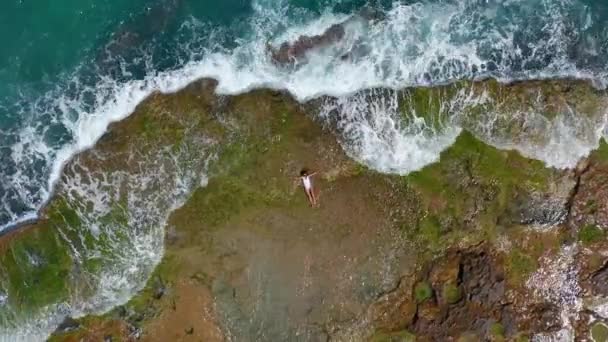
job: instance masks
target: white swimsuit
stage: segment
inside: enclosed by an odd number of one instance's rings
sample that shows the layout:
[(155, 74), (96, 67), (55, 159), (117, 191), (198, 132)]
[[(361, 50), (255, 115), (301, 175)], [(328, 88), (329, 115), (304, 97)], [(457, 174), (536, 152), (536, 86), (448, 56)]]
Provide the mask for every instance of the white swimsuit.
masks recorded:
[(311, 190), (312, 187), (311, 184), (310, 176), (306, 176), (302, 177), (302, 182), (305, 189), (306, 190), (308, 191)]

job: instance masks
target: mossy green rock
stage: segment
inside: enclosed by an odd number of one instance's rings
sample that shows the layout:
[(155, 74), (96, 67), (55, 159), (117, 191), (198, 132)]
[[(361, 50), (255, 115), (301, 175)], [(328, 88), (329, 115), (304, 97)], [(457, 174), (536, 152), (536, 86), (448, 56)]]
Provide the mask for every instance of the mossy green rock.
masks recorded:
[(603, 240), (605, 237), (605, 232), (597, 226), (593, 225), (586, 225), (579, 229), (578, 236), (578, 240), (585, 245), (589, 245)]
[(454, 304), (458, 302), (462, 299), (462, 295), (461, 290), (457, 285), (450, 283), (446, 284), (444, 284), (442, 291), (442, 298), (449, 304)]
[(26, 233), (28, 237), (22, 236), (10, 240), (7, 245), (0, 247), (3, 251), (0, 255), (0, 270), (2, 270), (0, 281), (8, 284), (9, 302), (8, 304), (22, 312), (29, 312), (62, 299), (67, 299), (71, 279), (70, 279), (72, 268), (74, 264), (71, 256), (61, 236), (55, 232), (54, 227), (49, 224), (45, 227), (41, 227)]
[(594, 342), (604, 342), (608, 341), (608, 327), (606, 324), (598, 322), (598, 323), (593, 324), (590, 330), (590, 334)]
[(505, 330), (504, 326), (500, 323), (499, 322), (495, 322), (490, 325), (489, 330), (489, 334), (495, 339), (501, 339), (505, 337)]
[(416, 284), (414, 288), (414, 294), (415, 300), (419, 303), (421, 303), (430, 299), (433, 297), (433, 290), (430, 284), (429, 283), (425, 281), (421, 281)]
[(456, 339), (457, 342), (476, 342), (480, 341), (479, 337), (475, 333), (471, 332), (465, 332)]
[(369, 340), (369, 342), (416, 342), (416, 336), (407, 331), (402, 331), (398, 332), (393, 332), (389, 333), (379, 332), (375, 333)]
[[(421, 87), (404, 90), (398, 93), (400, 108), (406, 121), (422, 117), (428, 126), (435, 130), (440, 130), (446, 126), (454, 123), (480, 136), (491, 136), (497, 139), (510, 138), (516, 141), (525, 139), (530, 143), (546, 144), (548, 138), (537, 131), (529, 132), (530, 126), (526, 127), (524, 118), (516, 113), (527, 113), (526, 119), (547, 122), (565, 117), (572, 112), (585, 119), (598, 124), (601, 122), (602, 110), (607, 104), (605, 93), (584, 82), (576, 81), (533, 81), (504, 84), (491, 79), (483, 82), (459, 81), (448, 85), (433, 87)], [(486, 123), (493, 121), (490, 132)]]
[(533, 271), (537, 269), (537, 262), (534, 258), (523, 251), (514, 247), (507, 256), (507, 266), (506, 264), (507, 271), (511, 279), (517, 283), (520, 283), (526, 279)]

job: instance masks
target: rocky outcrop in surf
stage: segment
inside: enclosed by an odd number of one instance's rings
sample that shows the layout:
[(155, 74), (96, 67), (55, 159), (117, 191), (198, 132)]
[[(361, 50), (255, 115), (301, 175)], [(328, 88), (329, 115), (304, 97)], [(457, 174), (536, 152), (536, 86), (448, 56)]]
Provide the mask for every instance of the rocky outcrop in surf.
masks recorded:
[(326, 47), (341, 40), (345, 34), (343, 24), (334, 24), (323, 33), (321, 35), (313, 36), (302, 36), (293, 42), (284, 42), (276, 49), (269, 45), (268, 48), (274, 62), (280, 65), (293, 65), (305, 58), (306, 53), (314, 49)]
[[(341, 42), (345, 38), (347, 31), (349, 25), (372, 22), (376, 20), (382, 20), (383, 13), (370, 7), (361, 10), (356, 14), (342, 22), (331, 25), (320, 34), (311, 36), (305, 35), (300, 36), (293, 41), (286, 41), (281, 43), (278, 47), (273, 47), (270, 43), (266, 46), (273, 62), (282, 67), (293, 66), (306, 62), (306, 55), (310, 52), (314, 52)], [(344, 60), (350, 58), (350, 53), (345, 53), (339, 57)]]

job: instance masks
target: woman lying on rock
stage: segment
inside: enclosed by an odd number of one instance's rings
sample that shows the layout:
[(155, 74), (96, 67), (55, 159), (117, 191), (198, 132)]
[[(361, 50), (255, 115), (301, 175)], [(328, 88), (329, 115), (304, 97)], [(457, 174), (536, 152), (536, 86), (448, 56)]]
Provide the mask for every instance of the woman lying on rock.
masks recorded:
[(310, 203), (311, 207), (317, 206), (317, 199), (315, 193), (312, 182), (312, 176), (313, 176), (318, 172), (309, 172), (309, 170), (305, 169), (303, 169), (300, 173), (300, 177), (298, 177), (301, 181), (304, 188), (306, 194)]

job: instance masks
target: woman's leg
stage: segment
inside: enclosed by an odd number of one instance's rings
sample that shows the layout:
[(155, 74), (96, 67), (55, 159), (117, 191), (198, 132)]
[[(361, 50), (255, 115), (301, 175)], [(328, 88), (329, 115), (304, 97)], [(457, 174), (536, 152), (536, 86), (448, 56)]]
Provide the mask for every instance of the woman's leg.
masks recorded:
[(305, 189), (306, 194), (310, 204), (312, 207), (314, 204), (314, 199), (311, 194), (311, 191), (307, 189)]

